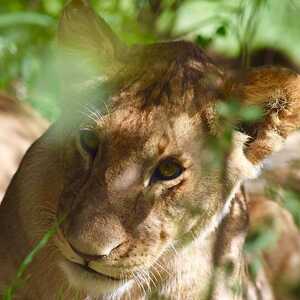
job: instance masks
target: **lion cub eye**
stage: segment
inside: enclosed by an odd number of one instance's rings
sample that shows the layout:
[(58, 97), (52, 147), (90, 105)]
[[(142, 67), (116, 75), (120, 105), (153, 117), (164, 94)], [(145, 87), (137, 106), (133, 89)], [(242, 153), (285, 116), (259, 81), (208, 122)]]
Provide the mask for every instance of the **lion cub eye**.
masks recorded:
[(171, 159), (166, 159), (160, 163), (153, 173), (151, 181), (154, 182), (159, 180), (162, 181), (172, 180), (180, 176), (184, 170), (182, 166), (179, 165), (175, 160)]
[(93, 157), (95, 157), (99, 146), (99, 139), (97, 135), (94, 131), (85, 129), (83, 129), (79, 131), (80, 144), (83, 150), (85, 151)]

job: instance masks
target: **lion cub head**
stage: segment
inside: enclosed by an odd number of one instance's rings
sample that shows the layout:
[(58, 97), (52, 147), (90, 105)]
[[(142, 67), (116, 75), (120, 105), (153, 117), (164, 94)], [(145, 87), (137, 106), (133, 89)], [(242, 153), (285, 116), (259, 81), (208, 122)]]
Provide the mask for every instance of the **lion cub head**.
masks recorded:
[[(57, 207), (57, 219), (65, 218), (55, 242), (62, 254), (62, 265), (71, 283), (79, 289), (97, 294), (110, 292), (132, 283), (138, 274), (163, 273), (174, 249), (180, 249), (195, 240), (203, 239), (216, 228), (229, 210), (233, 196), (241, 181), (256, 176), (259, 164), (300, 122), (295, 113), (299, 105), (299, 77), (288, 70), (268, 68), (250, 71), (238, 81), (229, 83), (221, 72), (200, 49), (188, 42), (173, 42), (128, 48), (121, 43), (102, 19), (95, 15), (85, 1), (74, 1), (65, 9), (60, 25), (59, 40), (65, 52), (79, 64), (85, 61), (92, 66), (91, 78), (81, 84), (76, 81), (76, 76), (71, 76), (72, 82), (67, 88), (72, 89), (73, 103), (64, 112), (57, 126), (62, 125), (62, 171), (64, 179)], [(252, 126), (241, 126), (242, 130), (235, 132), (232, 141), (232, 146), (227, 154), (227, 163), (222, 167), (210, 163), (215, 160), (209, 149), (209, 137), (218, 135), (223, 129), (216, 112), (216, 103), (220, 100), (226, 101), (228, 95), (241, 99), (243, 105), (262, 105), (265, 111), (264, 119)], [(85, 114), (77, 115), (77, 110), (85, 110)]]

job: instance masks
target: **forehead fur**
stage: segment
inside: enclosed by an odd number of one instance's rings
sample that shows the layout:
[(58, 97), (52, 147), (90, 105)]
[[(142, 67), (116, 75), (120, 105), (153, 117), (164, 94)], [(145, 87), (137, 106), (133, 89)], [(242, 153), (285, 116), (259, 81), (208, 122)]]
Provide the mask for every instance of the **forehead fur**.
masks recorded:
[(150, 110), (155, 107), (162, 106), (172, 114), (178, 111), (191, 113), (198, 111), (208, 103), (212, 101), (220, 98), (222, 92), (223, 78), (223, 74), (199, 48), (193, 44), (188, 42), (179, 41), (177, 42), (169, 42), (133, 48), (126, 59), (124, 70), (118, 76), (118, 88), (113, 98), (113, 106), (117, 106), (118, 108), (131, 106), (143, 110)]
[(153, 158), (165, 152), (171, 151), (175, 145), (180, 148), (184, 144), (188, 143), (187, 139), (194, 137), (194, 131), (197, 127), (197, 132), (201, 132), (198, 126), (200, 120), (198, 116), (192, 117), (185, 112), (172, 116), (165, 112), (164, 108), (160, 106), (142, 110), (136, 109), (124, 109), (117, 110), (105, 118), (103, 122), (99, 124), (100, 135), (103, 131), (103, 141), (107, 140), (106, 150), (111, 156), (118, 157), (118, 161), (125, 160), (129, 160), (131, 155), (136, 158), (141, 157), (147, 158), (151, 157)]
[[(176, 140), (185, 141), (185, 137), (192, 134), (190, 132), (195, 125), (201, 123), (202, 111), (207, 110), (214, 102), (222, 97), (223, 76), (220, 70), (212, 63), (202, 50), (190, 42), (171, 42), (132, 48), (124, 64), (124, 69), (112, 81), (112, 94), (110, 97), (110, 113), (104, 118), (100, 118), (98, 125), (107, 132), (107, 139), (110, 140), (110, 155), (119, 156), (122, 151), (126, 160), (130, 151), (143, 155), (143, 152), (152, 153), (164, 152), (162, 149), (167, 147), (171, 139), (175, 144)], [(189, 131), (189, 135), (184, 132)]]

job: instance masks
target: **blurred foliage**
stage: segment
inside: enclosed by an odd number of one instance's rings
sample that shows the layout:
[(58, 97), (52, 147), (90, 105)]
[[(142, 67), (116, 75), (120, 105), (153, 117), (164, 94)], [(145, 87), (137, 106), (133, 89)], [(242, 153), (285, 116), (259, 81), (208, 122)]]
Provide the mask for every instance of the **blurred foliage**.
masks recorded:
[[(95, 9), (112, 27), (124, 42), (130, 45), (179, 38), (192, 40), (202, 47), (233, 58), (237, 58), (247, 67), (251, 52), (260, 48), (270, 48), (280, 50), (296, 63), (300, 63), (300, 0), (91, 0)], [(0, 88), (30, 103), (42, 114), (51, 120), (55, 119), (59, 112), (60, 88), (54, 55), (55, 39), (59, 17), (65, 2), (61, 0), (0, 0)], [(257, 107), (241, 107), (235, 100), (219, 104), (218, 111), (224, 125), (223, 139), (212, 139), (210, 145), (215, 154), (215, 162), (223, 164), (232, 142), (232, 131), (238, 121), (252, 122), (261, 117), (262, 113)], [(277, 240), (270, 225), (260, 228), (248, 237), (245, 250), (257, 255), (257, 259), (253, 261), (250, 271), (255, 275), (260, 267), (261, 252)], [(278, 195), (278, 189), (270, 189), (269, 196), (278, 199), (279, 195), (282, 203), (291, 211), (298, 226), (300, 226), (300, 195), (293, 190), (283, 190)], [(11, 299), (11, 295), (19, 285), (19, 280), (33, 257), (55, 232), (49, 231), (21, 266), (16, 280), (7, 292), (7, 299)]]
[(227, 101), (221, 102), (218, 103), (216, 109), (218, 114), (219, 120), (219, 125), (217, 129), (218, 134), (216, 135), (214, 134), (209, 136), (206, 145), (208, 151), (205, 156), (206, 159), (205, 164), (205, 170), (214, 170), (217, 168), (223, 168), (224, 172), (226, 173), (227, 156), (229, 155), (232, 146), (234, 129), (239, 128), (241, 124), (250, 124), (261, 119), (263, 115), (263, 110), (259, 107), (254, 105), (250, 106), (244, 106), (236, 100), (232, 99), (227, 99)]
[[(234, 57), (242, 57), (243, 64), (248, 64), (249, 53), (254, 49), (260, 47), (270, 47), (281, 50), (288, 55), (295, 61), (300, 61), (300, 42), (299, 38), (300, 32), (300, 4), (298, 0), (151, 0), (91, 0), (95, 10), (100, 13), (125, 42), (131, 45), (137, 43), (150, 43), (155, 41), (176, 38), (184, 38), (193, 40), (201, 46)], [(58, 115), (57, 101), (59, 101), (59, 85), (53, 64), (53, 48), (58, 20), (65, 1), (61, 0), (1, 0), (0, 10), (0, 89), (6, 90), (21, 99), (31, 102), (42, 114), (50, 119), (54, 119)]]
[(270, 182), (267, 187), (265, 193), (268, 198), (278, 202), (279, 203), (292, 213), (293, 218), (297, 226), (300, 228), (300, 194), (298, 190), (297, 191), (293, 189), (288, 187), (284, 187), (280, 185)]

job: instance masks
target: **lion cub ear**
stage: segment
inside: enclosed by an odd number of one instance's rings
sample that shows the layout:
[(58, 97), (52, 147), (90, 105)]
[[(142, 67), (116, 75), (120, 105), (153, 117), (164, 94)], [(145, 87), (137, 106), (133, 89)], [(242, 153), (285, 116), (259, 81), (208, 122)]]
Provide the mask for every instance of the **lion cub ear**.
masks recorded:
[(60, 21), (58, 31), (58, 44), (66, 53), (75, 57), (75, 63), (81, 62), (83, 60), (87, 61), (90, 65), (96, 66), (101, 69), (102, 72), (109, 73), (116, 71), (116, 70), (120, 64), (120, 59), (126, 52), (126, 47), (113, 32), (106, 22), (94, 12), (87, 0), (73, 0), (68, 2), (63, 11)]
[(300, 127), (300, 76), (296, 73), (288, 69), (277, 67), (262, 67), (260, 68), (252, 69), (246, 72), (239, 81), (235, 81), (230, 85), (229, 96), (239, 100), (244, 105), (253, 105), (260, 106), (263, 110), (264, 114), (261, 120), (253, 124), (241, 127), (243, 131), (251, 137), (245, 149), (245, 154), (250, 161), (255, 164), (259, 163), (273, 152), (278, 151), (288, 135)]

